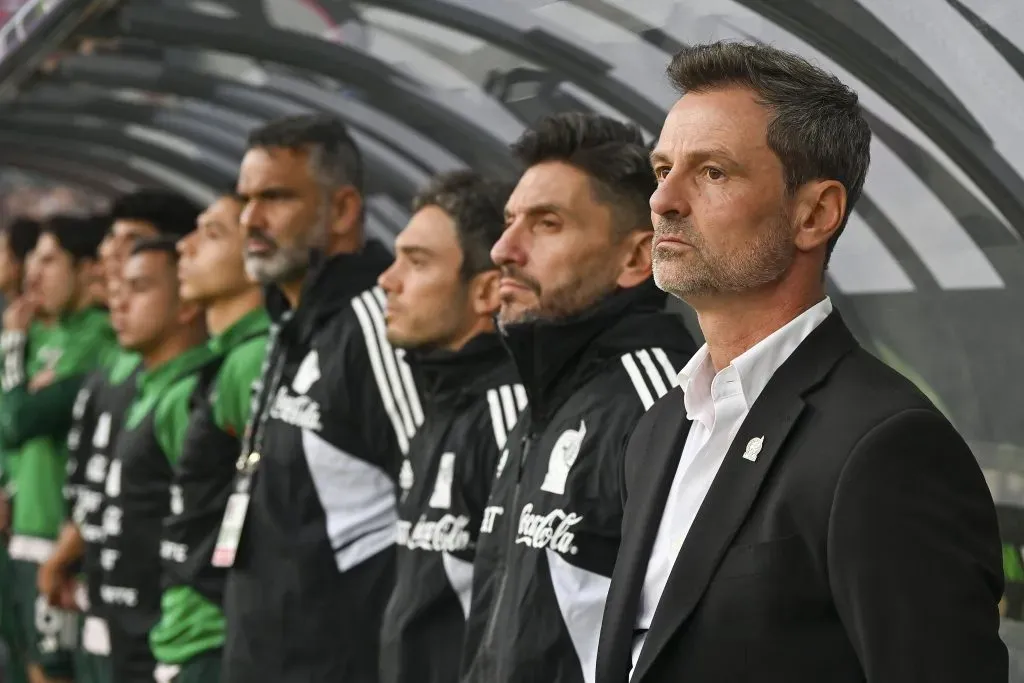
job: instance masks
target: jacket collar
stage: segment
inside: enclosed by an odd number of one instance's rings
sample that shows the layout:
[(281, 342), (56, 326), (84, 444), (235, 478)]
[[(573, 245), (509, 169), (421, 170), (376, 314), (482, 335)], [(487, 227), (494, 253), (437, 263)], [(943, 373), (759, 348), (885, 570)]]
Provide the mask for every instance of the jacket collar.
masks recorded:
[(496, 333), (484, 333), (474, 337), (458, 351), (438, 350), (408, 352), (405, 357), (413, 372), (417, 386), (429, 403), (449, 406), (458, 403), (464, 398), (472, 397), (483, 393), (494, 384), (493, 377), (498, 370), (507, 369), (509, 375), (513, 374), (510, 360)]
[(544, 425), (579, 385), (604, 366), (606, 361), (629, 351), (650, 346), (673, 348), (679, 343), (692, 350), (693, 342), (679, 318), (662, 312), (666, 299), (665, 293), (658, 290), (651, 279), (637, 287), (617, 290), (579, 314), (556, 320), (542, 320), (499, 326), (502, 340), (514, 360), (529, 400), (531, 416), (535, 424)]
[(269, 285), (265, 290), (265, 303), (267, 311), (274, 323), (281, 325), (283, 335), (298, 343), (307, 342), (322, 321), (348, 306), (354, 296), (374, 286), (379, 275), (392, 261), (391, 253), (378, 241), (369, 239), (359, 252), (340, 254), (326, 258), (319, 252), (312, 252), (308, 271), (304, 281), (297, 309), (292, 310), (285, 296), (276, 285)]

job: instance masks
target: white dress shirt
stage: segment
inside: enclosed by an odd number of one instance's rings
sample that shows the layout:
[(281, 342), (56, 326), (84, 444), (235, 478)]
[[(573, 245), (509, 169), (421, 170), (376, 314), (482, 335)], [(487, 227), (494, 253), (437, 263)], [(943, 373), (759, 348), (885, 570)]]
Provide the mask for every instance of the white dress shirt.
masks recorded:
[(731, 364), (716, 374), (706, 343), (678, 374), (678, 382), (684, 393), (683, 402), (691, 427), (665, 505), (645, 577), (634, 628), (631, 677), (671, 571), (684, 541), (732, 443), (750, 409), (775, 372), (812, 331), (832, 312), (832, 301), (827, 297), (733, 360)]

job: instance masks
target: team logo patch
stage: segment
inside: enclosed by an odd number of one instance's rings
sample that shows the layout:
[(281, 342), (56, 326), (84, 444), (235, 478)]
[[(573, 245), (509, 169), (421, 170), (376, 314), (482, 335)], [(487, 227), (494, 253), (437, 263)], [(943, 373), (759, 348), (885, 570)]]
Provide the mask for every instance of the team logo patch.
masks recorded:
[(560, 435), (553, 447), (549, 458), (548, 469), (540, 490), (563, 496), (568, 475), (579, 454), (581, 446), (586, 434), (586, 426), (585, 421), (581, 420), (579, 428), (567, 430)]
[(439, 462), (438, 471), (433, 492), (428, 503), (429, 507), (437, 509), (449, 509), (451, 505), (451, 494), (454, 477), (455, 459), (455, 453), (451, 452), (447, 452), (442, 455)]
[(298, 394), (306, 394), (315, 382), (321, 378), (318, 354), (316, 350), (312, 350), (305, 356), (298, 369), (292, 384), (292, 389)]

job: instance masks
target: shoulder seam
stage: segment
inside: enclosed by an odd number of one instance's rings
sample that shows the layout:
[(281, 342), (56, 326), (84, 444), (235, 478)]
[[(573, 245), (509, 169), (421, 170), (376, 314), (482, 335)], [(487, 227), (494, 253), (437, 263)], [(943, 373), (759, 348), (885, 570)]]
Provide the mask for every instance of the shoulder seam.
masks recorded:
[(628, 352), (623, 354), (620, 358), (621, 363), (635, 390), (644, 410), (648, 410), (653, 404), (670, 390), (678, 384), (677, 371), (662, 348), (658, 347), (651, 347)]
[(508, 437), (518, 421), (519, 416), (528, 403), (525, 389), (522, 384), (506, 384), (487, 390), (486, 398), (490, 412), (490, 416), (495, 439), (498, 449), (504, 448)]
[(411, 372), (402, 354), (387, 341), (386, 327), (384, 316), (386, 300), (383, 292), (378, 286), (360, 294), (352, 299), (351, 304), (360, 327), (379, 395), (391, 422), (402, 453), (408, 454), (409, 442), (423, 421), (422, 408)]

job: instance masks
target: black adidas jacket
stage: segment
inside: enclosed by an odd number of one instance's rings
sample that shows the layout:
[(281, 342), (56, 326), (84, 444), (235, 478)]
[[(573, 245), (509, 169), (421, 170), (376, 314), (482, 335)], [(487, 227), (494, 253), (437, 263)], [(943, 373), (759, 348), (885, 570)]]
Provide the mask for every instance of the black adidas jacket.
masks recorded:
[(115, 444), (125, 416), (135, 398), (139, 367), (122, 377), (113, 378), (106, 369), (91, 373), (80, 390), (73, 409), (72, 427), (68, 435), (68, 475), (65, 487), (65, 495), (72, 521), (76, 524), (83, 539), (85, 548), (82, 560), (82, 571), (88, 591), (88, 613), (94, 616), (102, 614), (102, 607), (99, 592), (103, 572), (100, 559), (103, 542), (103, 516), (107, 473)]
[(696, 349), (680, 318), (662, 311), (666, 297), (650, 281), (636, 288), (618, 291), (574, 319), (509, 325), (503, 331), (504, 342), (514, 358), (530, 404), (507, 441), (483, 520), (475, 561), (472, 600), (463, 655), (463, 683), (582, 683), (593, 680), (601, 618), (620, 538), (623, 445), (643, 412), (676, 383), (676, 375)]
[(378, 678), (379, 637), (382, 614), (393, 587), (397, 478), (402, 458), (423, 415), (409, 368), (386, 342), (383, 314), (384, 294), (373, 283), (393, 258), (379, 242), (369, 242), (361, 253), (336, 256), (312, 268), (296, 311), (290, 311), (278, 290), (268, 292), (266, 305), (273, 322), (265, 369), (242, 452), (258, 452), (261, 457), (251, 484), (251, 497), (238, 552), (226, 585), (225, 610), (227, 627), (222, 683), (309, 683), (316, 681), (376, 682)]
[(470, 595), (476, 541), (499, 454), (527, 399), (511, 360), (496, 334), (481, 334), (459, 351), (412, 354), (408, 358), (423, 400), (425, 421), (412, 441), (400, 475), (401, 500), (399, 509), (396, 587), (385, 613), (381, 649), (381, 683), (456, 683)]

